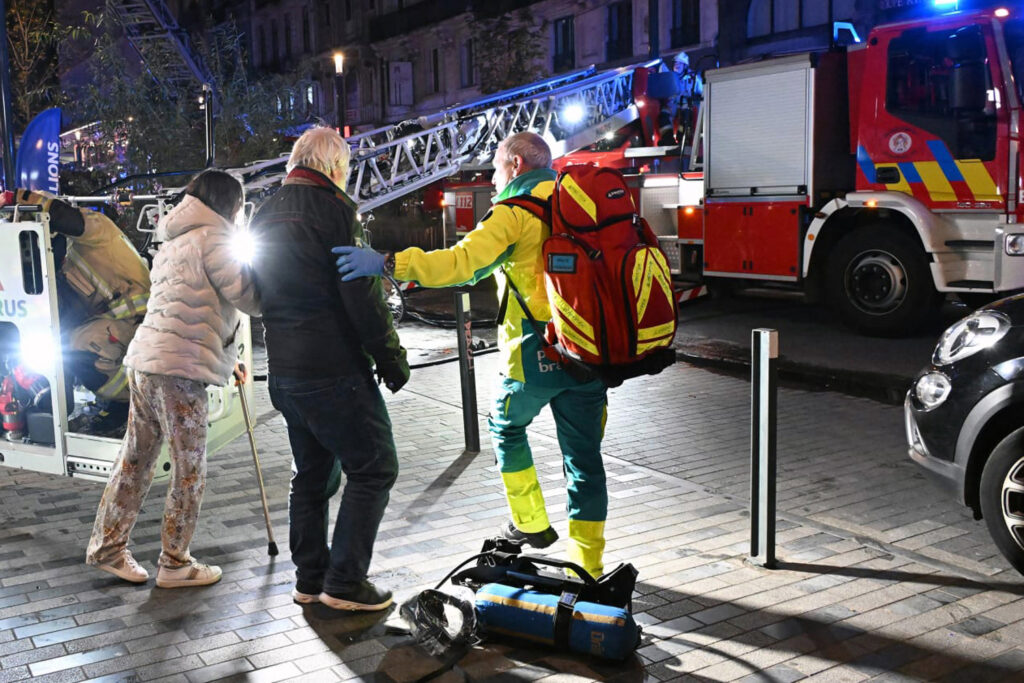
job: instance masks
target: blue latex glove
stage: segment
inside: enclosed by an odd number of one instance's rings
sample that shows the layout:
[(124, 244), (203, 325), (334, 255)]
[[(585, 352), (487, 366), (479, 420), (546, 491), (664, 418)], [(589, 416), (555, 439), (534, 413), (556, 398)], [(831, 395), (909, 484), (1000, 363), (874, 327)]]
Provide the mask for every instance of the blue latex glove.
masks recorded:
[(343, 281), (349, 281), (360, 277), (379, 276), (383, 274), (386, 259), (386, 255), (378, 252), (368, 247), (341, 246), (332, 248), (332, 253), (341, 254), (335, 263)]

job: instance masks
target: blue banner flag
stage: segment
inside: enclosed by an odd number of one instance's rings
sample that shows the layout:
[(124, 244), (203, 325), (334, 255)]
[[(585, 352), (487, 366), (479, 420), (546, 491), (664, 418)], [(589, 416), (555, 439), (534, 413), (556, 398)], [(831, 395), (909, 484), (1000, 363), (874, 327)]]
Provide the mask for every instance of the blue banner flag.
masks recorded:
[(16, 159), (16, 171), (17, 187), (32, 190), (44, 190), (54, 194), (59, 194), (60, 142), (59, 138), (61, 121), (61, 108), (50, 108), (39, 113), (29, 124), (21, 139)]

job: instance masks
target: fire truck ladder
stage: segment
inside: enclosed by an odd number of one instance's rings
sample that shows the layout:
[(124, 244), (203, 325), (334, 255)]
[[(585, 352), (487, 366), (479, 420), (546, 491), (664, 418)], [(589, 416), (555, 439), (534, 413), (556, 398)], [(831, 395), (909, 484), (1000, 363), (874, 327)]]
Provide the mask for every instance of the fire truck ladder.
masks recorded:
[[(347, 191), (358, 203), (361, 211), (370, 210), (468, 167), (483, 167), (490, 163), (499, 141), (516, 132), (533, 131), (544, 136), (551, 144), (553, 156), (558, 157), (590, 144), (636, 119), (639, 112), (632, 95), (633, 74), (636, 67), (650, 68), (660, 64), (660, 59), (646, 63), (597, 73), (591, 68), (510, 90), (464, 105), (444, 110), (434, 115), (359, 134), (348, 139), (353, 148)], [(257, 163), (242, 172), (251, 179), (246, 186), (250, 195), (280, 181), (282, 160), (276, 159)]]
[[(197, 81), (200, 85), (213, 83), (212, 76), (200, 56), (193, 51), (187, 33), (179, 27), (176, 20), (162, 0), (111, 0), (109, 4), (123, 29), (128, 40), (145, 64), (153, 77), (164, 86), (186, 86)], [(153, 72), (153, 65), (161, 65), (158, 72)]]

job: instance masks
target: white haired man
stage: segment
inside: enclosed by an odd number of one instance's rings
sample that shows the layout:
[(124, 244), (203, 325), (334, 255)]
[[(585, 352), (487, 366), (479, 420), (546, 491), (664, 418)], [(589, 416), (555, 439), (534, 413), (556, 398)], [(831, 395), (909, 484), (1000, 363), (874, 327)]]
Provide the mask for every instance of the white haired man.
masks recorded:
[[(269, 366), (269, 390), (273, 405), (285, 416), (294, 460), (289, 501), (290, 527), (289, 542), (297, 579), (293, 597), (299, 603), (320, 602), (335, 609), (372, 611), (386, 608), (392, 601), (391, 592), (366, 580), (377, 531), (399, 469), (389, 416), (373, 375), (373, 370), (392, 392), (398, 391), (409, 379), (409, 368), (384, 299), (379, 277), (342, 283), (329, 252), (330, 247), (361, 244), (364, 238), (352, 200), (344, 192), (350, 155), (348, 145), (333, 128), (313, 128), (297, 139), (288, 163), (288, 175), (281, 188), (260, 207), (251, 224), (255, 242), (254, 271), (261, 297)], [(339, 489), (341, 471), (347, 476), (330, 548), (327, 544), (328, 501)]]
[(489, 416), (489, 426), (511, 516), (501, 529), (502, 536), (543, 549), (559, 538), (550, 524), (525, 430), (546, 404), (550, 405), (555, 421), (567, 481), (568, 557), (596, 578), (603, 573), (604, 530), (608, 499), (600, 447), (606, 414), (606, 386), (599, 380), (580, 383), (545, 356), (542, 344), (516, 296), (507, 296), (508, 281), (513, 282), (537, 322), (552, 318), (543, 282), (542, 242), (550, 235), (550, 227), (526, 209), (499, 203), (506, 198), (528, 195), (547, 200), (552, 194), (556, 174), (551, 168), (551, 149), (538, 134), (526, 132), (509, 136), (499, 145), (494, 160), (495, 205), (468, 236), (450, 248), (426, 253), (414, 247), (394, 254), (380, 254), (368, 248), (336, 247), (338, 269), (346, 282), (391, 270), (399, 280), (410, 280), (432, 288), (474, 283), (495, 272), (499, 282), (499, 300), (507, 301), (498, 340), (504, 363), (502, 383)]

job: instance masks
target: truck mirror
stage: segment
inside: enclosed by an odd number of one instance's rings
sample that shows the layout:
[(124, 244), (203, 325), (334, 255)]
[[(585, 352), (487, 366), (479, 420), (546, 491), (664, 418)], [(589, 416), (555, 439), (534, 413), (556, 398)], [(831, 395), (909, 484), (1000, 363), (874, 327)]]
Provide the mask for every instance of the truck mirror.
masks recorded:
[(953, 68), (950, 97), (950, 108), (956, 111), (984, 111), (987, 101), (987, 93), (985, 73), (985, 64), (981, 62), (957, 63)]

